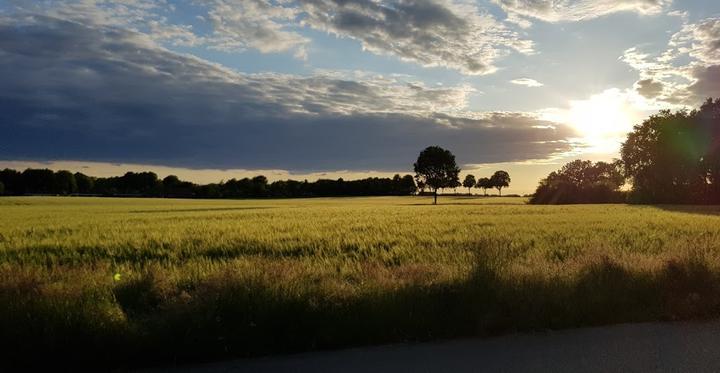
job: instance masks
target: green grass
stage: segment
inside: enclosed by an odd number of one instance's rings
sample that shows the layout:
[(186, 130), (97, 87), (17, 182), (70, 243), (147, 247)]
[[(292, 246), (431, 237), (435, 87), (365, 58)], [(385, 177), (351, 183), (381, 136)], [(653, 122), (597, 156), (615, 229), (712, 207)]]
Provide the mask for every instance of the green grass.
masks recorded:
[(92, 367), (166, 363), (290, 352), (335, 347), (626, 322), (714, 317), (720, 315), (720, 207), (596, 205), (558, 206), (525, 205), (525, 199), (440, 197), (440, 206), (430, 206), (430, 198), (410, 197), (223, 201), (198, 200), (0, 197), (0, 347), (8, 358), (1, 364), (39, 363), (78, 364)]

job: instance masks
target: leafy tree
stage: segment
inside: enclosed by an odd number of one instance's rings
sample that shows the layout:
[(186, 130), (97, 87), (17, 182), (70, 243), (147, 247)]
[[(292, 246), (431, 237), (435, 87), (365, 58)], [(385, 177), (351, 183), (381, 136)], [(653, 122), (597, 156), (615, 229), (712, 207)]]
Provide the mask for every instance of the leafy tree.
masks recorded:
[(666, 110), (650, 117), (635, 127), (621, 147), (621, 156), (625, 172), (632, 184), (631, 201), (653, 203), (720, 203), (720, 99), (708, 99), (699, 109), (690, 111), (684, 110), (673, 112)]
[(268, 186), (268, 181), (266, 177), (262, 175), (258, 175), (251, 179), (252, 187), (252, 195), (255, 197), (261, 197), (266, 195)]
[(594, 164), (590, 161), (575, 160), (564, 165), (560, 170), (551, 173), (544, 179), (540, 183), (530, 202), (534, 204), (558, 204), (581, 203), (609, 203), (622, 201), (623, 195), (618, 190), (625, 182), (619, 162), (608, 163), (604, 162), (598, 162)]
[(468, 188), (468, 194), (471, 195), (471, 188), (475, 187), (476, 185), (476, 180), (474, 175), (471, 174), (467, 174), (462, 184), (464, 187)]
[(84, 194), (88, 194), (93, 192), (94, 186), (94, 179), (80, 172), (77, 172), (73, 175), (76, 181), (78, 193)]
[(487, 189), (493, 188), (493, 186), (490, 179), (486, 177), (484, 177), (477, 180), (476, 187), (482, 189), (485, 196), (487, 196)]
[(490, 184), (499, 191), (499, 195), (501, 195), (501, 191), (503, 187), (508, 187), (511, 181), (509, 174), (505, 171), (500, 170), (495, 172), (490, 179)]
[(54, 176), (53, 188), (52, 192), (55, 193), (64, 195), (76, 193), (78, 189), (75, 177), (71, 172), (65, 170), (61, 170), (56, 172)]
[(438, 189), (450, 187), (456, 187), (459, 183), (459, 174), (460, 170), (457, 166), (455, 160), (455, 156), (449, 151), (437, 146), (430, 146), (422, 151), (414, 165), (414, 170), (416, 174), (416, 179), (425, 183), (425, 185), (431, 189), (434, 197), (433, 204), (437, 204), (437, 193)]
[(26, 169), (22, 174), (23, 181), (25, 188), (24, 193), (52, 193), (53, 191), (55, 173), (48, 169)]
[(416, 193), (417, 189), (414, 179), (411, 175), (404, 175), (400, 180), (400, 189), (398, 194), (401, 195), (410, 195)]
[(25, 186), (22, 173), (18, 171), (6, 168), (0, 172), (0, 180), (4, 185), (5, 190), (5, 194), (10, 195), (21, 195), (25, 193)]

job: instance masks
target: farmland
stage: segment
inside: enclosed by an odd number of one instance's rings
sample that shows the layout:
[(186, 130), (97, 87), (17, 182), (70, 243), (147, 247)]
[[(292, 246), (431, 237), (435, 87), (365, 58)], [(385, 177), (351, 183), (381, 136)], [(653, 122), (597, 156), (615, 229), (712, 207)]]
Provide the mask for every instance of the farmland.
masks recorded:
[(720, 315), (720, 210), (717, 206), (654, 206), (598, 205), (545, 206), (527, 205), (522, 198), (440, 197), (437, 207), (426, 197), (333, 198), (258, 200), (197, 200), (48, 197), (0, 197), (0, 346), (13, 364), (38, 356), (91, 365), (123, 366), (127, 361), (144, 364), (181, 362), (360, 345), (637, 321), (705, 318)]

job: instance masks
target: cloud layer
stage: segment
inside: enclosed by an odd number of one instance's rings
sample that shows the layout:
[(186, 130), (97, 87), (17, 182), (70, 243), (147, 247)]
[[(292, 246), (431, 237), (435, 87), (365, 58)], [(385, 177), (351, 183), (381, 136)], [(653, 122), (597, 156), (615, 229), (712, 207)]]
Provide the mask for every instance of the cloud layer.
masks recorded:
[(141, 33), (103, 25), (93, 25), (41, 16), (0, 18), (0, 75), (4, 83), (0, 95), (0, 130), (3, 134), (0, 159), (63, 159), (134, 162), (191, 167), (230, 168), (268, 168), (298, 170), (406, 170), (423, 147), (433, 144), (450, 147), (462, 163), (486, 163), (544, 158), (570, 148), (565, 139), (573, 135), (569, 129), (524, 113), (473, 113), (464, 109), (471, 90), (467, 87), (433, 88), (417, 83), (377, 77), (349, 80), (328, 75), (298, 76), (275, 74), (242, 74), (197, 58), (168, 51)]
[(168, 15), (174, 11), (173, 3), (161, 0), (125, 0), (121, 2), (105, 0), (60, 0), (42, 4), (22, 3), (19, 7), (22, 11), (88, 23), (127, 27), (146, 33), (156, 41), (182, 46), (199, 46), (229, 52), (237, 52), (253, 49), (265, 53), (292, 52), (298, 58), (305, 59), (311, 40), (300, 31), (317, 30), (342, 38), (357, 40), (364, 50), (380, 55), (386, 55), (427, 67), (444, 67), (470, 75), (480, 75), (495, 72), (497, 59), (513, 52), (528, 54), (533, 53), (533, 43), (471, 2), (463, 0), (301, 0), (293, 1), (253, 0), (195, 0), (190, 2), (203, 10), (201, 17), (212, 29), (204, 34), (197, 33), (191, 26), (168, 21)]
[(271, 45), (278, 50), (286, 50), (303, 47), (308, 40), (300, 36), (296, 30), (298, 26), (318, 30), (343, 38), (358, 40), (364, 49), (376, 54), (392, 56), (427, 67), (442, 66), (472, 75), (492, 73), (496, 70), (494, 63), (500, 57), (512, 51), (523, 53), (533, 53), (532, 42), (526, 39), (471, 3), (446, 0), (386, 0), (380, 1), (312, 0), (272, 3), (261, 0), (208, 0), (210, 18), (215, 26), (213, 42), (223, 48), (231, 49), (234, 45), (253, 46), (262, 51), (270, 51), (262, 47)]

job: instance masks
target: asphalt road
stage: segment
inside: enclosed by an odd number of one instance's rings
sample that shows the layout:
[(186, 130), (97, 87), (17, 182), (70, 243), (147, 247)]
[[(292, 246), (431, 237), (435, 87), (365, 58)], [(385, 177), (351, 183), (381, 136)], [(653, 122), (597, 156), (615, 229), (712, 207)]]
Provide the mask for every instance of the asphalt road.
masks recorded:
[(690, 323), (657, 323), (631, 324), (530, 334), (518, 334), (492, 338), (454, 340), (419, 344), (403, 344), (253, 359), (246, 359), (177, 368), (172, 371), (195, 372), (486, 372), (720, 372), (720, 321)]

